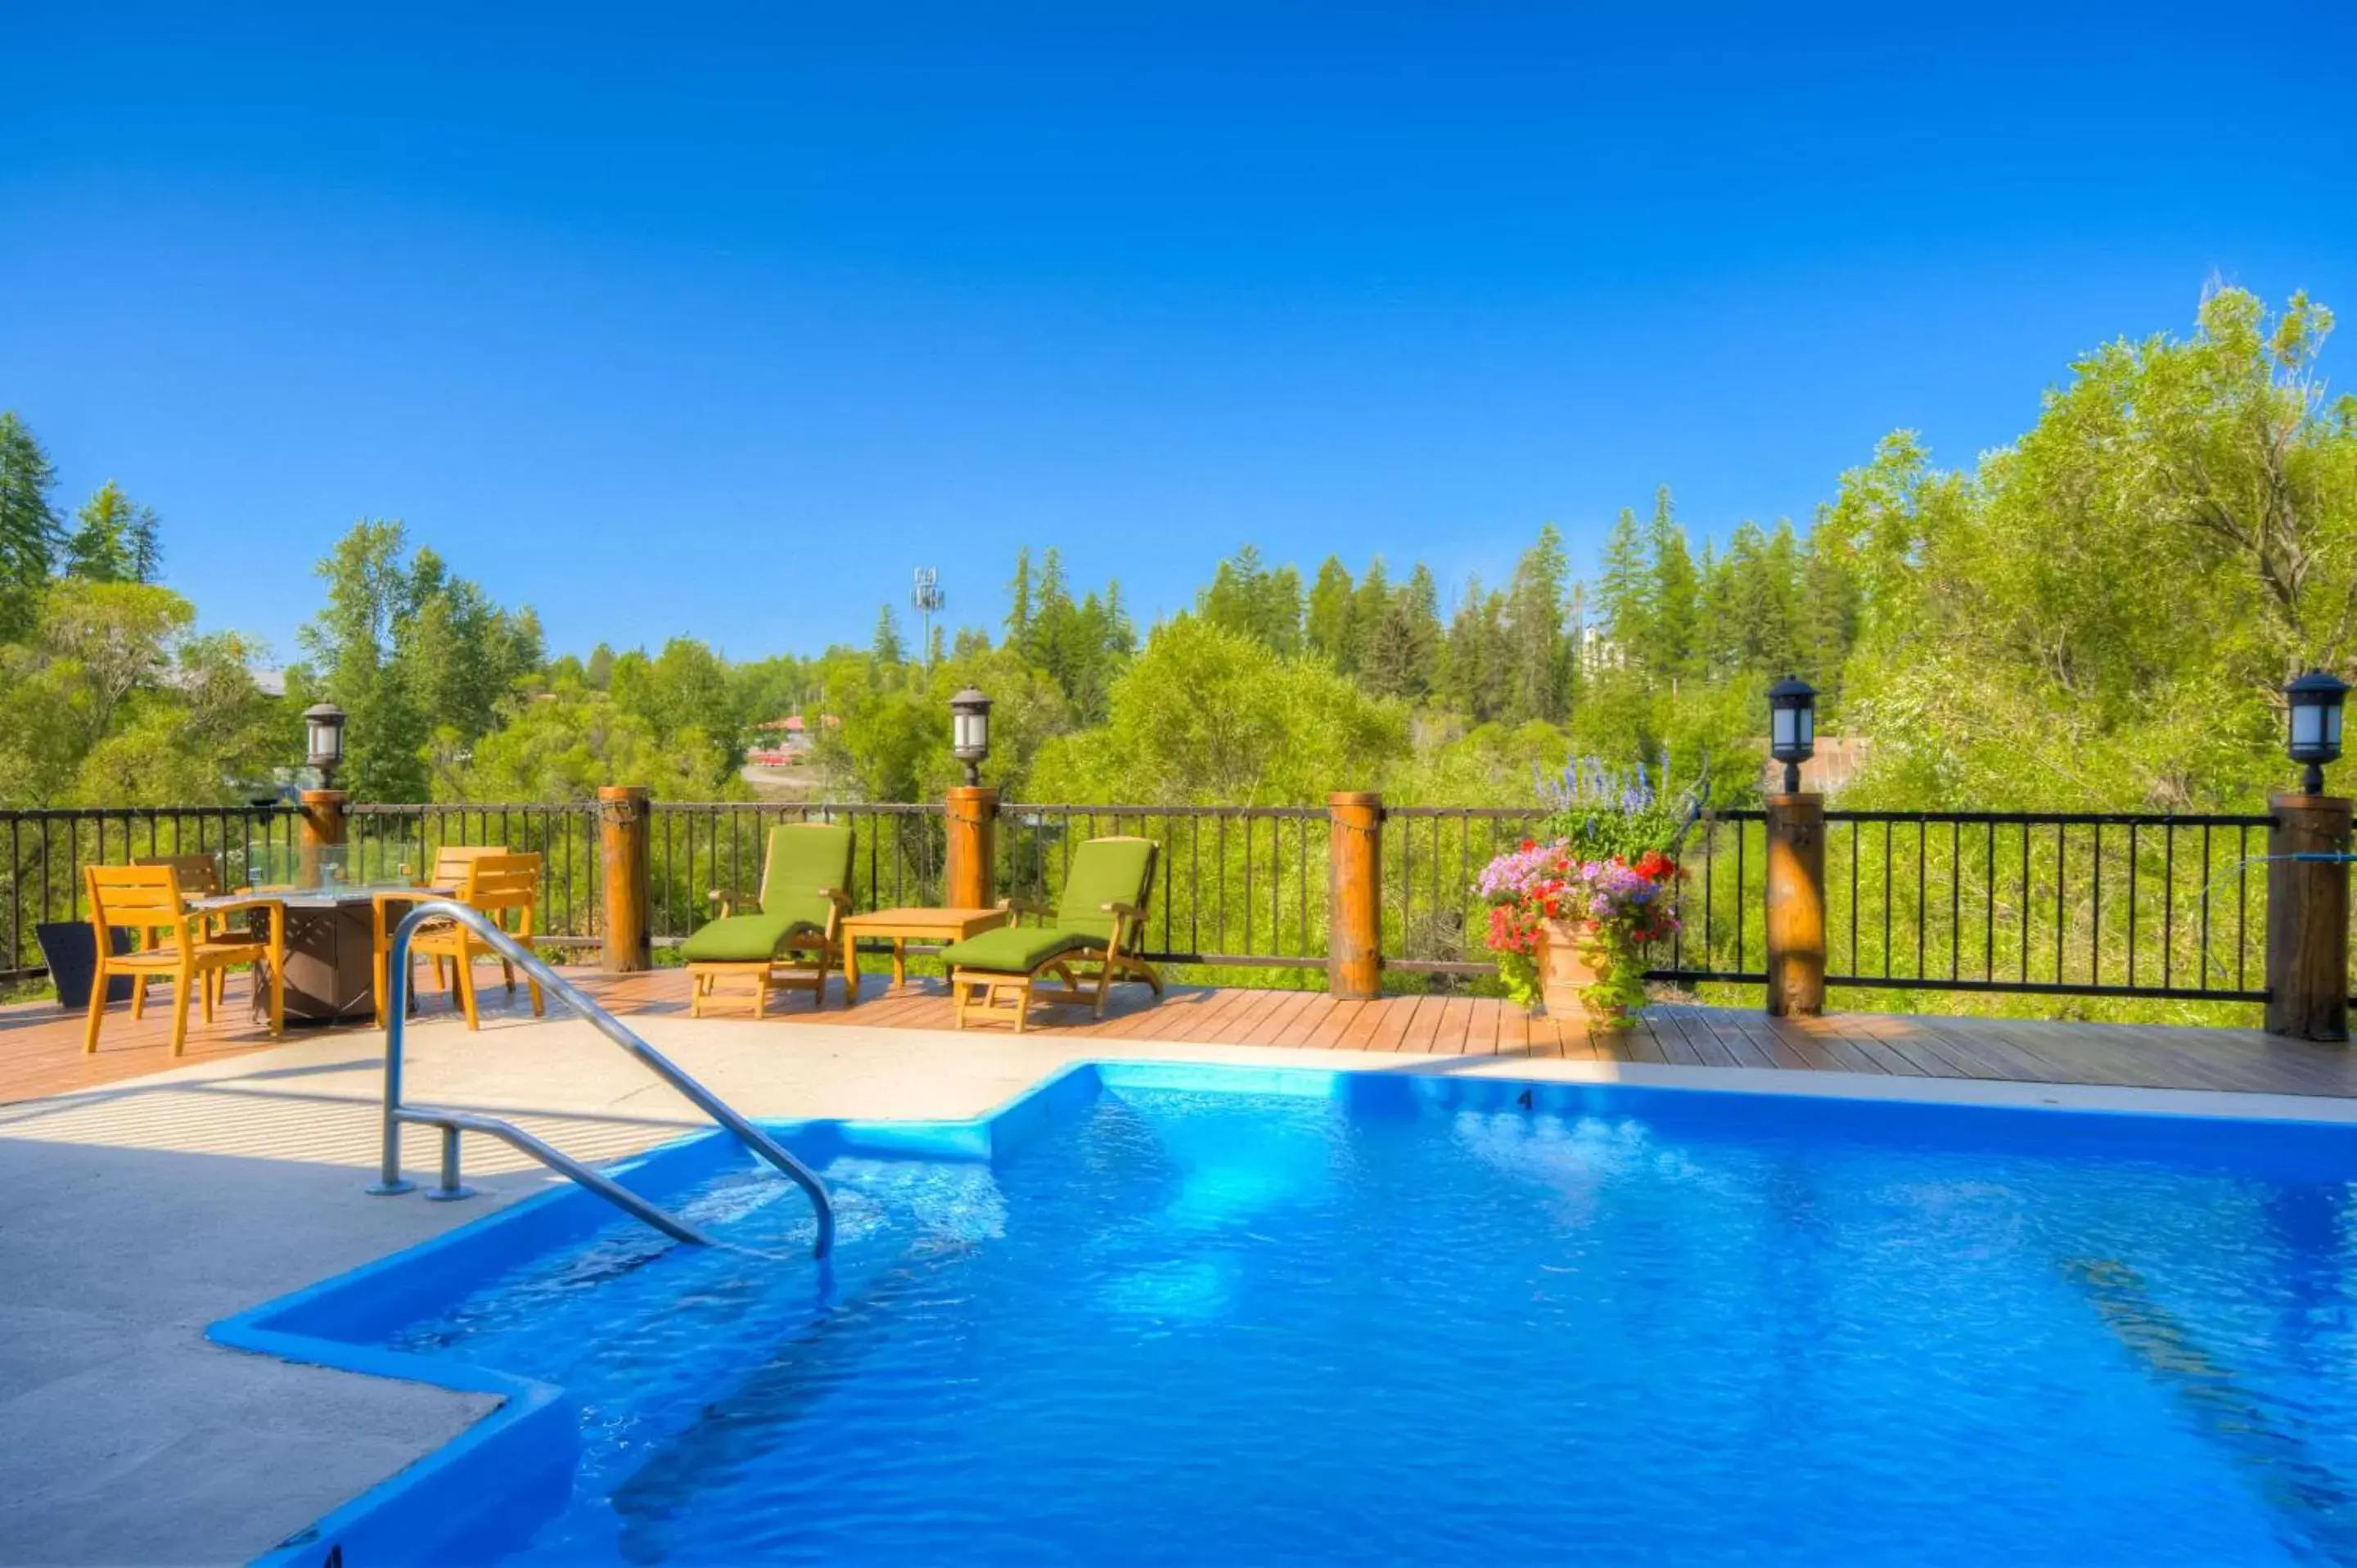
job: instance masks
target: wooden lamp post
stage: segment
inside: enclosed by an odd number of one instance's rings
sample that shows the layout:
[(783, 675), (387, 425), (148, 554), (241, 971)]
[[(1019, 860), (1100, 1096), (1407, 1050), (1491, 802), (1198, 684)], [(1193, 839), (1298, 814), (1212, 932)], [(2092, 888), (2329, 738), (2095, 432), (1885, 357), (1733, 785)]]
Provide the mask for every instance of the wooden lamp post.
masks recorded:
[(988, 756), (991, 699), (970, 685), (952, 697), (952, 756), (966, 768), (966, 784), (948, 790), (945, 901), (954, 908), (987, 908), (994, 903), (995, 824), (998, 802), (997, 791), (980, 783), (980, 767)]
[(1767, 1011), (1773, 1016), (1815, 1016), (1823, 1014), (1825, 995), (1824, 843), (1823, 795), (1801, 792), (1801, 768), (1813, 754), (1815, 691), (1794, 675), (1770, 688), (1770, 754), (1783, 767), (1782, 791), (1766, 796), (1766, 923)]
[(2346, 684), (2327, 671), (2310, 670), (2287, 685), (2287, 753), (2304, 769), (2301, 792), (2272, 796), (2268, 852), (2267, 971), (2266, 1032), (2312, 1041), (2342, 1042), (2348, 1039), (2351, 800), (2325, 794), (2324, 767), (2340, 757)]
[(301, 880), (307, 886), (318, 882), (321, 851), (345, 843), (347, 793), (332, 787), (344, 757), (344, 732), (348, 715), (332, 702), (322, 700), (304, 712), (307, 761), (319, 777), (319, 788), (300, 791), (299, 856)]

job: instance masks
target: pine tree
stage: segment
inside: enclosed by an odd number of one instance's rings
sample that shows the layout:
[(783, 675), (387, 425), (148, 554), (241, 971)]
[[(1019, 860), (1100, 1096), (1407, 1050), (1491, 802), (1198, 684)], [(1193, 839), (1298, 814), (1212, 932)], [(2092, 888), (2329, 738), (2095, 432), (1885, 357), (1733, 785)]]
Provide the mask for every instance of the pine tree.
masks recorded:
[(1644, 665), (1656, 682), (1672, 687), (1695, 672), (1698, 599), (1696, 575), (1684, 531), (1675, 521), (1669, 489), (1665, 485), (1657, 490), (1656, 504), (1648, 537), (1653, 579)]
[(1520, 558), (1507, 597), (1507, 629), (1510, 639), (1508, 716), (1517, 723), (1536, 720), (1559, 722), (1567, 715), (1568, 670), (1563, 627), (1568, 570), (1558, 531), (1551, 523), (1544, 526), (1536, 542)]
[(1281, 656), (1293, 657), (1301, 650), (1302, 596), (1298, 574), (1293, 566), (1267, 569), (1256, 546), (1247, 543), (1216, 568), (1211, 583), (1197, 596), (1197, 613), (1210, 624), (1250, 638)]
[(1446, 634), (1439, 617), (1437, 585), (1429, 567), (1419, 561), (1404, 589), (1395, 596), (1394, 612), (1403, 624), (1402, 639), (1405, 648), (1405, 675), (1395, 694), (1422, 701), (1438, 690)]
[(1391, 604), (1392, 591), (1383, 556), (1374, 555), (1352, 593), (1346, 633), (1346, 656), (1339, 661), (1345, 670), (1363, 675), (1371, 652), (1372, 639)]
[(1069, 698), (1078, 690), (1089, 656), (1089, 636), (1081, 620), (1080, 608), (1071, 596), (1058, 548), (1051, 546), (1043, 554), (1036, 604), (1032, 616), (1028, 653), (1030, 661), (1049, 674)]
[(1135, 653), (1136, 647), (1135, 628), (1123, 604), (1120, 585), (1117, 579), (1108, 579), (1104, 596), (1104, 650), (1112, 662), (1117, 666)]
[(1261, 586), (1256, 619), (1261, 640), (1284, 658), (1297, 658), (1302, 650), (1303, 593), (1298, 570), (1288, 564), (1267, 574)]
[(1329, 555), (1320, 566), (1308, 597), (1306, 640), (1309, 650), (1331, 661), (1345, 673), (1351, 672), (1355, 650), (1351, 645), (1352, 579), (1339, 556)]
[(876, 665), (895, 670), (905, 661), (905, 651), (892, 606), (887, 602), (879, 607), (879, 614), (871, 645), (870, 657)]
[(1419, 563), (1405, 584), (1394, 590), (1369, 640), (1361, 680), (1374, 693), (1416, 702), (1432, 695), (1440, 688), (1446, 634), (1439, 619), (1437, 585), (1428, 567)]
[(65, 568), (67, 575), (95, 582), (151, 583), (160, 567), (157, 519), (151, 509), (135, 503), (114, 481), (109, 480), (76, 513), (76, 526), (65, 542)]
[(1697, 633), (1694, 652), (1704, 676), (1715, 682), (1733, 678), (1743, 667), (1743, 650), (1733, 607), (1732, 570), (1728, 559), (1717, 553), (1714, 546), (1706, 541), (1698, 564), (1698, 599)]
[(1443, 692), (1449, 705), (1480, 724), (1501, 717), (1505, 708), (1508, 664), (1503, 620), (1504, 596), (1484, 589), (1478, 577), (1470, 577), (1450, 622), (1445, 643)]
[(1781, 520), (1769, 536), (1763, 556), (1763, 616), (1758, 634), (1760, 652), (1756, 668), (1760, 673), (1798, 671), (1802, 667), (1803, 650), (1801, 553), (1788, 519)]
[(0, 413), (0, 640), (17, 640), (30, 628), (38, 594), (50, 575), (60, 543), (59, 525), (49, 499), (55, 482), (53, 467), (45, 449), (14, 413)]
[(1006, 624), (1007, 632), (1006, 646), (1027, 660), (1032, 660), (1031, 628), (1033, 618), (1030, 559), (1028, 546), (1018, 550), (1015, 574), (1009, 584), (1010, 611)]
[(1612, 662), (1626, 666), (1641, 658), (1649, 639), (1652, 619), (1653, 577), (1633, 510), (1623, 509), (1609, 538), (1604, 555), (1604, 570), (1596, 598), (1600, 632), (1608, 647), (1607, 656)]

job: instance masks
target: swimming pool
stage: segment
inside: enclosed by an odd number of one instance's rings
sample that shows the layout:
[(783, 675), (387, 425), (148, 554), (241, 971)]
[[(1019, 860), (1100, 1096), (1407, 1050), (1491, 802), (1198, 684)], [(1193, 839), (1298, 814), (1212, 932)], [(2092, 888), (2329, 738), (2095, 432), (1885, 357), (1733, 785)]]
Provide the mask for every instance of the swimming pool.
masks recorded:
[(1494, 1562), (2357, 1563), (2357, 1239), (2351, 1232), (2357, 1127), (1414, 1076), (1105, 1064), (1072, 1070), (991, 1119), (945, 1124), (813, 1124), (786, 1131), (834, 1187), (842, 1231), (830, 1269), (806, 1258), (810, 1217), (792, 1188), (710, 1138), (638, 1161), (626, 1178), (748, 1251), (675, 1247), (577, 1193), (559, 1192), (216, 1327), (240, 1347), (506, 1394), (498, 1416), (291, 1542), (272, 1561), (584, 1563)]

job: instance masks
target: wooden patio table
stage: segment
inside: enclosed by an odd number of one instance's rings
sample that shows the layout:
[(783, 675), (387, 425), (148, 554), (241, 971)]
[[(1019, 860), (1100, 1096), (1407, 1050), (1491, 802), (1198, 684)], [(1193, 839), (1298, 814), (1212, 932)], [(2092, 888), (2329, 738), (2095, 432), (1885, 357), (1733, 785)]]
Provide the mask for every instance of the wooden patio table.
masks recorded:
[(1012, 912), (1002, 908), (939, 908), (910, 907), (878, 910), (846, 918), (843, 922), (843, 963), (847, 998), (856, 997), (858, 980), (856, 949), (859, 939), (890, 940), (894, 987), (906, 984), (905, 945), (910, 940), (948, 944), (1007, 923)]

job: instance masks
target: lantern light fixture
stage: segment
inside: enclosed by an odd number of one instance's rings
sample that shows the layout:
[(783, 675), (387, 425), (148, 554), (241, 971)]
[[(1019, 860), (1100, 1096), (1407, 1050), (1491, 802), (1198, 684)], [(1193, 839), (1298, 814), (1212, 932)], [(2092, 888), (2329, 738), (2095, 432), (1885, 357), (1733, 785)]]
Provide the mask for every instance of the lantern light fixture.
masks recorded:
[(2285, 689), (2288, 711), (2287, 751), (2292, 760), (2304, 766), (2304, 792), (2311, 796), (2322, 794), (2325, 787), (2323, 768), (2341, 755), (2343, 703), (2349, 686), (2334, 675), (2313, 668), (2288, 683)]
[(952, 756), (965, 766), (969, 788), (980, 786), (980, 768), (989, 752), (989, 714), (993, 701), (972, 685), (960, 690), (950, 701), (952, 717)]
[(334, 776), (343, 761), (346, 713), (331, 702), (322, 701), (306, 710), (303, 714), (306, 730), (307, 762), (319, 774), (323, 789), (333, 788)]
[(1813, 756), (1815, 689), (1796, 676), (1788, 676), (1770, 689), (1771, 757), (1784, 765), (1783, 791), (1789, 795), (1800, 790), (1800, 768)]

